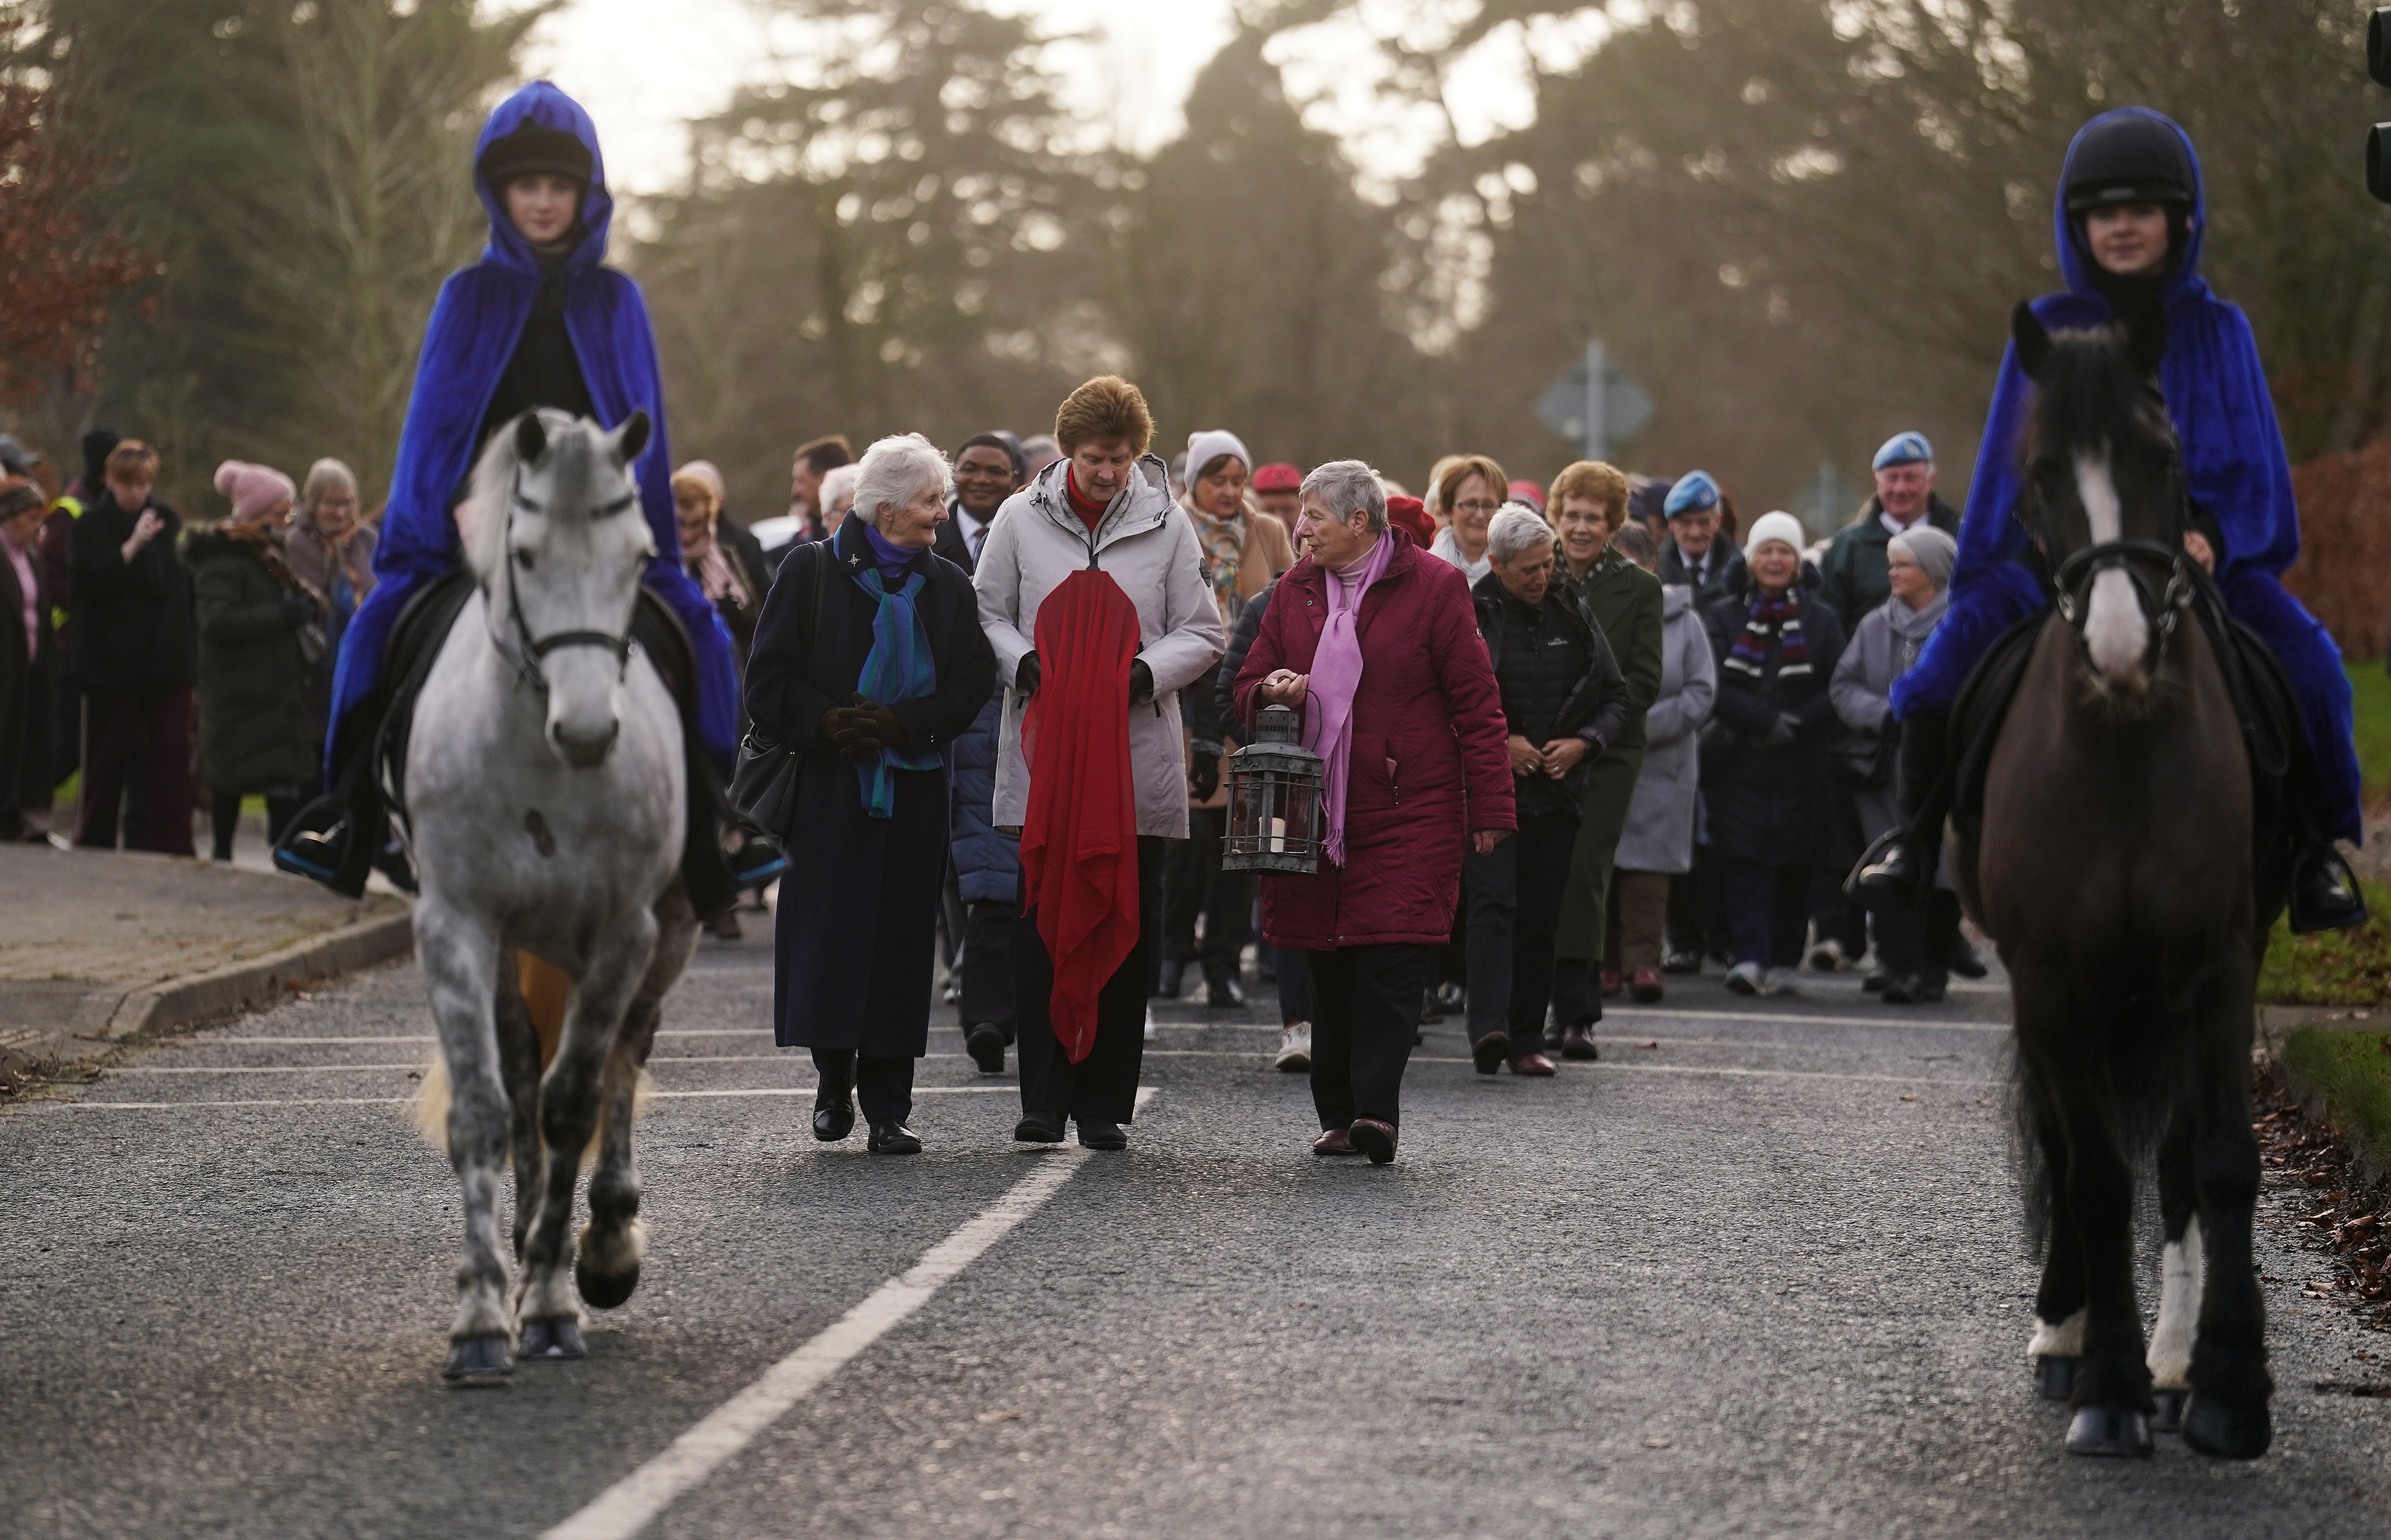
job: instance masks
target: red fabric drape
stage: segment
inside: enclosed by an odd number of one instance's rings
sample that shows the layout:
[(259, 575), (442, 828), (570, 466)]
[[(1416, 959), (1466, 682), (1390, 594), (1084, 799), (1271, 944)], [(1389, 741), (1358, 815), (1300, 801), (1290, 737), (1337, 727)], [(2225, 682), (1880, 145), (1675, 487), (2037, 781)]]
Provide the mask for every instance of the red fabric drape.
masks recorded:
[(1041, 679), (1024, 719), (1024, 749), (1031, 779), (1021, 848), (1026, 894), (1054, 969), (1050, 1008), (1053, 1029), (1071, 1064), (1082, 1062), (1093, 1048), (1098, 994), (1131, 951), (1139, 934), (1136, 809), (1128, 736), (1129, 675), (1141, 639), (1136, 607), (1110, 575), (1091, 567), (1075, 573), (1046, 597), (1039, 607), (1034, 638)]

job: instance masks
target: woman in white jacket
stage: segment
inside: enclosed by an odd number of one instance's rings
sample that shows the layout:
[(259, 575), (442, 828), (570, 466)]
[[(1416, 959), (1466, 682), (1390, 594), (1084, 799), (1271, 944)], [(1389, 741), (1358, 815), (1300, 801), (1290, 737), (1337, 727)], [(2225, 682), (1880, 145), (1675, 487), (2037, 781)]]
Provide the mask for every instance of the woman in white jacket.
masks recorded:
[[(1671, 880), (1691, 870), (1699, 789), (1697, 732), (1711, 715), (1716, 693), (1715, 658), (1690, 585), (1665, 585), (1662, 589), (1662, 681), (1646, 718), (1648, 745), (1616, 853), (1605, 970), (1620, 973), (1633, 1000), (1649, 1004), (1663, 998), (1660, 968)], [(1618, 548), (1648, 571), (1657, 567), (1657, 548), (1649, 534), (1632, 523), (1613, 537)]]
[[(1148, 963), (1144, 939), (1159, 901), (1163, 840), (1188, 835), (1185, 746), (1178, 692), (1208, 679), (1226, 641), (1194, 529), (1171, 498), (1163, 463), (1145, 452), (1153, 433), (1152, 416), (1136, 386), (1107, 375), (1080, 385), (1059, 408), (1054, 430), (1064, 455), (1002, 505), (987, 537), (975, 576), (981, 622), (997, 657), (998, 679), (1007, 683), (992, 814), (1000, 829), (1033, 824), (1033, 768), (1023, 743), (1023, 711), (1045, 680), (1038, 651), (1040, 607), (1072, 577), (1092, 571), (1105, 574), (1134, 607), (1136, 641), (1129, 668), (1127, 744), (1137, 847), (1133, 940), (1095, 995), (1092, 1042), (1086, 1022), (1056, 1021), (1050, 1002), (1071, 997), (1073, 958), (1053, 956), (1035, 915), (1040, 896), (1028, 871), (1015, 942), (1017, 1032), (1024, 1112), (1015, 1136), (1030, 1142), (1059, 1142), (1066, 1119), (1077, 1122), (1083, 1145), (1123, 1148), (1141, 1066)], [(1084, 774), (1091, 767), (1054, 757), (1036, 768), (1040, 775)], [(1046, 831), (1025, 840), (1025, 867), (1034, 865), (1032, 847), (1063, 849), (1069, 831), (1048, 846)]]

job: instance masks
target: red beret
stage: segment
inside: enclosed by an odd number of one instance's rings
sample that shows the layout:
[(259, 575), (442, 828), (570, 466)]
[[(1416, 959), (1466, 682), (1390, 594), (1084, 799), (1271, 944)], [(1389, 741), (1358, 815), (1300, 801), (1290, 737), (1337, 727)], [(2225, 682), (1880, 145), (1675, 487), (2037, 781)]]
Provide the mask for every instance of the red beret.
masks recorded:
[(1252, 489), (1258, 493), (1299, 492), (1303, 476), (1299, 468), (1291, 464), (1280, 462), (1262, 465), (1254, 472), (1251, 483)]
[(1427, 514), (1423, 499), (1407, 496), (1389, 497), (1387, 503), (1389, 525), (1406, 530), (1421, 549), (1426, 550), (1433, 544), (1436, 534), (1435, 525)]
[(1537, 483), (1524, 479), (1511, 481), (1506, 492), (1509, 498), (1526, 503), (1541, 512), (1544, 509), (1546, 498), (1544, 488)]

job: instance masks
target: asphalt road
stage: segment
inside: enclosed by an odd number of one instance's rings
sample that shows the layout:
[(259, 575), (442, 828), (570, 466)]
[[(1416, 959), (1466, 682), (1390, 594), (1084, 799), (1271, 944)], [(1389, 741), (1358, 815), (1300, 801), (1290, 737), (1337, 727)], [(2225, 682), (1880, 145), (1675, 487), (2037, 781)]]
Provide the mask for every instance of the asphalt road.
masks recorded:
[(2276, 1451), (2255, 1465), (2214, 1465), (2168, 1438), (2148, 1463), (2090, 1463), (2061, 1452), (2062, 1414), (2032, 1398), (2023, 1356), (2034, 1280), (2006, 1152), (1999, 993), (1895, 1016), (1835, 977), (1794, 1003), (1737, 1001), (1710, 977), (1606, 1023), (1602, 1062), (1541, 1083), (1472, 1073), (1455, 1023), (1432, 1027), (1409, 1077), (1402, 1159), (1390, 1169), (1314, 1159), (1305, 1084), (1267, 1067), (1265, 1021), (1168, 1006), (1144, 1077), (1153, 1093), (1124, 1156), (1014, 1147), (1015, 1082), (977, 1076), (942, 1008), (915, 1120), (928, 1153), (884, 1159), (808, 1137), (810, 1064), (769, 1044), (768, 949), (708, 944), (666, 1012), (656, 1101), (641, 1134), (652, 1248), (641, 1293), (593, 1323), (586, 1362), (523, 1365), (505, 1390), (453, 1392), (438, 1381), (459, 1243), (453, 1178), (396, 1106), (430, 1048), (420, 977), (400, 965), (149, 1055), (58, 1101), (0, 1110), (0, 1534), (11, 1536), (1020, 1535), (1033, 1536), (2391, 1535), (2391, 1403), (2317, 1387), (2391, 1378), (2342, 1306), (2304, 1298), (2291, 1195), (2269, 1194), (2261, 1234), (2280, 1391)]

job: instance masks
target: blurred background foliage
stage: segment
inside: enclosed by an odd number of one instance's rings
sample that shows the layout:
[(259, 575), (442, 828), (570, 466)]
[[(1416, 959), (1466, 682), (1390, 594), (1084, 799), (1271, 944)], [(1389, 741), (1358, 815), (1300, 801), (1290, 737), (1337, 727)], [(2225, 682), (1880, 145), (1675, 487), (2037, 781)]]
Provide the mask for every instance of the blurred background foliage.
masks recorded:
[[(643, 279), (660, 327), (677, 451), (719, 461), (743, 517), (779, 511), (790, 447), (812, 434), (921, 429), (945, 444), (992, 424), (1036, 432), (1079, 377), (1118, 368), (1146, 387), (1170, 447), (1196, 426), (1232, 426), (1270, 459), (1363, 456), (1415, 488), (1439, 453), (1477, 448), (1539, 478), (1573, 457), (1532, 403), (1597, 336), (1658, 400), (1651, 425), (1618, 457), (1643, 471), (1714, 470), (1747, 511), (1786, 505), (1827, 528), (1864, 498), (1868, 453), (1897, 428), (1929, 432), (1957, 501), (2014, 302), (2054, 286), (2050, 201), (2066, 141), (2090, 113), (2135, 101), (2175, 114), (2199, 144), (2210, 188), (2209, 278), (2255, 321), (2295, 459), (2356, 448), (2380, 435), (2390, 406), (2391, 218), (2363, 193), (2357, 154), (2370, 114), (2359, 0), (1245, 0), (1235, 34), (1196, 81), (1180, 136), (1143, 156), (1119, 149), (1050, 72), (1030, 23), (962, 0), (769, 0), (810, 37), (782, 85), (747, 90), (697, 127), (689, 180), (618, 223), (616, 258)], [(469, 150), (483, 110), (514, 82), (532, 8), (498, 17), (464, 0), (51, 0), (3, 7), (30, 21), (12, 68), (47, 91), (49, 130), (117, 167), (91, 197), (99, 230), (158, 256), (163, 275), (116, 304), (94, 368), (64, 371), (22, 421), (53, 446), (95, 418), (162, 441), (174, 487), (195, 487), (223, 454), (303, 464), (329, 452), (385, 476), (420, 328), (441, 275), (480, 247)], [(1383, 115), (1427, 127), (1426, 149), (1395, 170), (1358, 162), (1325, 98), (1363, 91)], [(1519, 100), (1474, 101), (1464, 59), (1493, 46), (1526, 60)], [(1338, 29), (1355, 53), (1325, 84), (1287, 62), (1321, 29)]]

